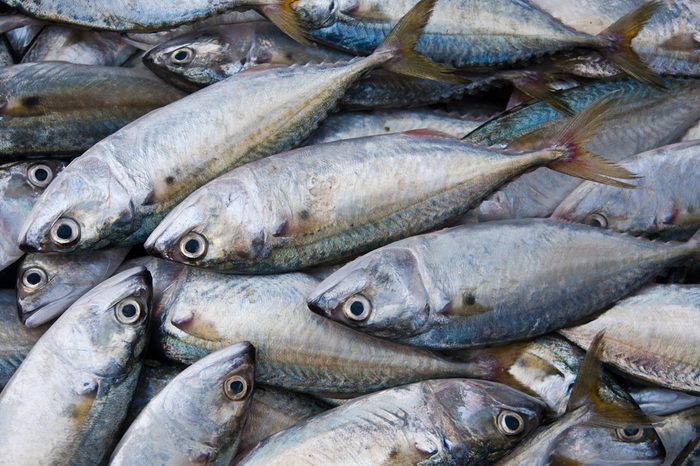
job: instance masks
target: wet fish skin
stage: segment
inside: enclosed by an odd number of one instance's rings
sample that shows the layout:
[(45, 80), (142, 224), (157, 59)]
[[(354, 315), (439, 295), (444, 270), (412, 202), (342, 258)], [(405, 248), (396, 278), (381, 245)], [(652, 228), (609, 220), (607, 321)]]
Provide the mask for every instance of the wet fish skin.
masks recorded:
[(189, 365), (212, 351), (238, 341), (248, 340), (256, 347), (256, 382), (308, 393), (343, 398), (429, 378), (477, 376), (483, 372), (472, 365), (448, 360), (429, 352), (373, 338), (343, 327), (311, 313), (306, 307), (305, 298), (318, 281), (300, 273), (271, 276), (242, 276), (224, 275), (188, 267), (167, 290), (155, 308), (161, 319), (154, 338), (166, 358)]
[(655, 387), (633, 387), (628, 391), (635, 401), (646, 414), (650, 416), (667, 416), (693, 407), (700, 406), (700, 397), (681, 392)]
[(120, 265), (128, 252), (129, 248), (118, 248), (72, 254), (27, 254), (18, 268), (17, 289), (17, 303), (20, 316), (25, 325), (31, 328), (45, 324), (57, 318), (79, 298), (95, 286), (112, 275)]
[(626, 374), (666, 388), (700, 394), (700, 372), (697, 365), (700, 358), (697, 329), (700, 324), (700, 287), (689, 285), (655, 285), (647, 288), (615, 305), (595, 320), (577, 327), (560, 330), (562, 335), (584, 348), (589, 344), (592, 332), (598, 332), (602, 327), (606, 329), (605, 346), (600, 359)]
[(248, 342), (240, 342), (212, 353), (181, 372), (147, 405), (121, 439), (111, 456), (110, 465), (159, 464), (177, 464), (198, 463), (216, 465), (228, 465), (237, 450), (241, 432), (248, 417), (253, 397), (255, 370), (255, 348)]
[[(700, 81), (691, 79), (667, 78), (663, 81), (666, 91), (625, 78), (597, 82), (560, 93), (561, 97), (576, 113), (587, 107), (601, 96), (616, 92), (621, 101), (610, 115), (610, 119), (592, 139), (586, 147), (593, 152), (604, 154), (610, 160), (616, 162), (633, 155), (678, 141), (689, 127), (694, 126), (700, 117)], [(514, 218), (548, 217), (568, 194), (581, 184), (578, 180), (540, 169), (524, 175), (496, 192), (478, 207), (479, 221), (487, 221)], [(467, 141), (487, 146), (506, 146), (511, 149), (521, 149), (530, 148), (557, 131), (557, 125), (563, 124), (562, 116), (543, 102), (522, 105), (486, 123), (466, 137)]]
[(145, 359), (133, 397), (129, 407), (123, 430), (120, 434), (120, 438), (150, 401), (168, 385), (185, 367), (170, 363), (163, 363), (157, 360)]
[[(136, 386), (148, 332), (150, 300), (150, 277), (144, 268), (135, 268), (107, 280), (82, 297), (52, 325), (36, 344), (0, 394), (0, 443), (3, 453), (3, 461), (9, 464), (98, 464), (108, 456)], [(122, 319), (134, 320), (130, 325), (116, 319), (118, 308)], [(132, 316), (128, 303), (137, 310)]]
[[(463, 379), (425, 381), (386, 390), (349, 401), (343, 405), (305, 421), (264, 441), (242, 461), (240, 465), (278, 465), (294, 463), (359, 465), (370, 464), (427, 464), (466, 465), (489, 464), (512, 449), (521, 439), (537, 427), (541, 420), (541, 404), (536, 400), (509, 387), (491, 382)], [(497, 428), (499, 415), (519, 416), (523, 431), (516, 434), (507, 435)]]
[(46, 181), (38, 181), (32, 174), (38, 171), (45, 174), (49, 182), (64, 168), (65, 163), (59, 160), (36, 160), (24, 162), (13, 162), (0, 165), (0, 196), (3, 200), (3, 207), (0, 211), (0, 229), (3, 233), (0, 237), (0, 269), (4, 269), (22, 256), (23, 252), (19, 249), (17, 239), (19, 232), (20, 225), (29, 214), (33, 205), (45, 188)]
[(33, 41), (45, 26), (45, 23), (40, 21), (36, 21), (29, 25), (9, 31), (5, 34), (7, 41), (10, 45), (10, 48), (14, 51), (16, 56), (21, 57), (23, 56), (31, 45)]
[[(319, 285), (308, 297), (309, 306), (317, 313), (367, 333), (409, 344), (434, 349), (459, 349), (513, 341), (538, 336), (583, 320), (645, 284), (660, 272), (696, 254), (698, 249), (697, 236), (686, 243), (659, 243), (586, 226), (545, 219), (523, 219), (457, 227), (406, 239), (373, 251), (349, 263)], [(352, 304), (361, 305), (363, 313), (356, 319), (348, 317)]]
[(700, 228), (700, 198), (694, 190), (700, 156), (700, 141), (686, 143), (679, 143), (639, 154), (625, 160), (623, 164), (627, 169), (641, 177), (637, 183), (637, 189), (632, 190), (608, 189), (601, 185), (595, 186), (585, 181), (566, 197), (553, 213), (552, 217), (572, 222), (583, 223), (626, 233), (655, 237), (661, 236), (665, 239), (686, 239)]
[(666, 450), (666, 460), (663, 465), (671, 465), (696, 464), (691, 459), (689, 463), (682, 463), (688, 457), (692, 458), (693, 443), (700, 437), (700, 408), (694, 407), (667, 416), (661, 417), (657, 423), (656, 429)]

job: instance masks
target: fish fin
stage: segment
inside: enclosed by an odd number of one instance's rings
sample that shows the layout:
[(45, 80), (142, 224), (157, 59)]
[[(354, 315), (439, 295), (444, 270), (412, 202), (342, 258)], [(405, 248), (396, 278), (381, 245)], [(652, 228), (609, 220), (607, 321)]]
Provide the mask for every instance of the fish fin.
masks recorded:
[(429, 128), (422, 128), (418, 129), (408, 130), (401, 133), (408, 136), (429, 137), (439, 137), (444, 138), (457, 139), (453, 135), (437, 130)]
[(507, 384), (532, 395), (536, 395), (532, 389), (515, 378), (510, 372), (510, 368), (523, 359), (527, 360), (529, 365), (531, 359), (535, 357), (527, 352), (530, 341), (521, 341), (498, 346), (476, 349), (457, 350), (449, 352), (449, 356), (454, 359), (468, 364), (476, 368), (475, 373), (482, 374), (482, 378)]
[(635, 188), (635, 186), (619, 180), (631, 180), (640, 178), (624, 168), (588, 151), (585, 147), (600, 127), (606, 120), (610, 110), (619, 101), (613, 96), (608, 96), (600, 99), (572, 119), (558, 136), (550, 149), (561, 152), (561, 157), (547, 165), (551, 169), (572, 176), (612, 186), (628, 188)]
[(434, 62), (428, 58), (418, 53), (414, 50), (418, 40), (429, 20), (437, 0), (420, 0), (397, 24), (378, 48), (373, 55), (384, 55), (388, 54), (390, 58), (382, 65), (390, 71), (400, 74), (424, 79), (448, 82), (459, 84), (468, 83), (467, 79), (456, 75), (448, 68)]
[(645, 3), (635, 10), (621, 18), (597, 36), (606, 40), (610, 43), (598, 50), (605, 58), (617, 66), (626, 74), (644, 83), (663, 87), (661, 77), (645, 64), (631, 46), (631, 42), (643, 28), (661, 5), (661, 0), (653, 0)]
[(652, 422), (635, 406), (622, 406), (605, 402), (600, 396), (601, 375), (600, 356), (602, 352), (605, 331), (601, 331), (594, 337), (589, 346), (574, 383), (567, 407), (567, 413), (584, 406), (591, 411), (592, 416), (588, 422), (595, 425), (615, 428), (630, 425), (648, 425)]
[(279, 0), (272, 4), (260, 6), (260, 11), (274, 24), (287, 35), (299, 43), (308, 46), (312, 45), (305, 30), (298, 20), (298, 17), (292, 7), (295, 0)]
[(574, 116), (575, 113), (564, 99), (557, 93), (550, 89), (546, 81), (546, 77), (543, 73), (535, 72), (525, 72), (519, 77), (515, 77), (511, 81), (516, 88), (524, 94), (530, 97), (543, 101), (563, 115)]
[(661, 44), (660, 47), (669, 50), (676, 51), (691, 52), (700, 50), (700, 34), (690, 32), (692, 33), (680, 33), (672, 36)]

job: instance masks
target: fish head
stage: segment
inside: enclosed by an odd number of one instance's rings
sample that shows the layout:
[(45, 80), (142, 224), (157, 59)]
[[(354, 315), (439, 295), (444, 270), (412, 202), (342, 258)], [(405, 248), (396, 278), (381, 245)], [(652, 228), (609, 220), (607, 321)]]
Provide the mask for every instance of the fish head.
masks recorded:
[(151, 275), (146, 268), (136, 267), (117, 274), (95, 287), (76, 301), (50, 328), (52, 341), (61, 346), (62, 350), (70, 364), (88, 371), (98, 378), (120, 377), (142, 357), (146, 346), (152, 297)]
[(37, 201), (21, 229), (19, 236), (19, 247), (27, 252), (70, 252), (102, 248), (111, 244), (129, 240), (129, 236), (140, 227), (135, 224), (134, 204), (126, 184), (134, 182), (123, 176), (114, 175), (108, 163), (97, 155), (74, 160), (49, 186)]
[(384, 338), (400, 339), (420, 333), (429, 316), (430, 309), (429, 297), (419, 270), (418, 259), (410, 249), (402, 247), (385, 247), (359, 258), (343, 267), (324, 280), (317, 286), (308, 299), (307, 303), (314, 312), (338, 322)]
[[(319, 29), (330, 26), (335, 23), (342, 8), (345, 9), (346, 4), (353, 4), (360, 3), (356, 0), (297, 0), (292, 3), (292, 8), (296, 14), (299, 23), (310, 29)], [(350, 8), (354, 5), (346, 5)]]
[(506, 385), (494, 382), (460, 379), (431, 381), (428, 386), (436, 408), (431, 415), (438, 419), (437, 424), (447, 425), (459, 439), (467, 439), (470, 445), (479, 445), (487, 450), (483, 452), (494, 459), (509, 451), (539, 426), (542, 420), (544, 405), (538, 400)]
[(110, 276), (122, 261), (128, 249), (110, 249), (91, 252), (68, 254), (40, 254), (34, 253), (26, 255), (18, 268), (17, 285), (17, 301), (20, 317), (26, 326), (32, 328), (37, 327), (55, 319), (80, 297), (96, 285)]
[(268, 220), (268, 216), (256, 196), (250, 194), (242, 187), (238, 187), (232, 182), (225, 187), (218, 188), (219, 180), (225, 183), (224, 178), (220, 178), (193, 193), (167, 215), (143, 245), (151, 255), (194, 266), (209, 268), (229, 268), (246, 267), (269, 255), (275, 227)]
[(252, 344), (246, 341), (237, 343), (214, 352), (185, 369), (165, 390), (163, 398), (164, 409), (172, 416), (177, 417), (179, 424), (185, 424), (192, 438), (205, 439), (209, 445), (229, 445), (234, 443), (242, 429), (252, 400), (255, 372), (255, 349)]
[(563, 433), (558, 440), (552, 455), (553, 463), (563, 464), (628, 465), (659, 465), (664, 463), (665, 451), (660, 439), (653, 428), (642, 428), (635, 426), (616, 428), (586, 425), (577, 425)]

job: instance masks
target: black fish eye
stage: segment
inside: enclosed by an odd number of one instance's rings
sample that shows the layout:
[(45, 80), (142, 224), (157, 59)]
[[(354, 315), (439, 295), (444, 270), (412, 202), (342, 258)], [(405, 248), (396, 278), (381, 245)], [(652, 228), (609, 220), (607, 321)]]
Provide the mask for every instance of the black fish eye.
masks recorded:
[(42, 188), (46, 187), (52, 181), (53, 177), (53, 173), (52, 169), (48, 166), (44, 164), (36, 164), (29, 167), (28, 172), (28, 181), (33, 185), (37, 187)]
[(59, 245), (68, 245), (78, 240), (80, 236), (80, 228), (78, 224), (75, 220), (68, 218), (59, 218), (54, 224), (51, 229), (51, 238), (53, 242)]
[(32, 285), (34, 285), (38, 284), (41, 280), (41, 276), (37, 273), (33, 272), (34, 273), (29, 273), (27, 276), (27, 282)]
[(617, 436), (623, 441), (631, 442), (640, 440), (644, 434), (644, 430), (637, 427), (628, 427), (626, 428), (621, 428), (616, 430)]
[(185, 250), (190, 253), (192, 254), (196, 253), (200, 246), (199, 242), (195, 239), (189, 239), (185, 244)]
[(197, 259), (205, 255), (207, 248), (207, 240), (200, 234), (195, 232), (191, 232), (181, 238), (180, 243), (180, 251), (185, 258), (193, 259)]
[(605, 215), (601, 213), (597, 212), (588, 216), (584, 221), (588, 225), (598, 228), (606, 228), (608, 225), (608, 221)]
[(179, 64), (183, 64), (188, 62), (192, 60), (194, 53), (190, 48), (182, 48), (175, 51), (171, 54), (171, 59), (173, 63)]
[(138, 301), (131, 298), (127, 298), (118, 304), (115, 311), (117, 320), (124, 324), (132, 324), (138, 321), (141, 315), (141, 306)]
[(361, 316), (363, 313), (365, 308), (363, 303), (359, 301), (353, 301), (350, 307), (350, 310), (353, 315), (357, 316)]
[(371, 312), (372, 308), (371, 304), (367, 298), (360, 294), (356, 294), (348, 299), (343, 305), (343, 311), (346, 317), (352, 321), (363, 321), (367, 319)]
[(126, 304), (122, 309), (122, 315), (123, 315), (128, 318), (131, 318), (136, 315), (137, 310), (135, 305), (131, 304)]
[(243, 377), (237, 375), (228, 378), (224, 383), (224, 392), (228, 398), (234, 401), (238, 401), (243, 399), (246, 397), (248, 390), (248, 385), (246, 381)]
[(497, 425), (500, 431), (507, 435), (516, 435), (520, 433), (524, 430), (525, 426), (524, 420), (520, 414), (512, 411), (503, 410), (498, 416)]
[(23, 273), (22, 278), (22, 282), (25, 287), (32, 289), (36, 289), (42, 286), (47, 281), (47, 277), (45, 271), (37, 267), (33, 267), (28, 269)]
[(67, 240), (72, 236), (73, 232), (72, 228), (69, 225), (63, 224), (58, 227), (57, 232), (57, 236), (62, 239)]

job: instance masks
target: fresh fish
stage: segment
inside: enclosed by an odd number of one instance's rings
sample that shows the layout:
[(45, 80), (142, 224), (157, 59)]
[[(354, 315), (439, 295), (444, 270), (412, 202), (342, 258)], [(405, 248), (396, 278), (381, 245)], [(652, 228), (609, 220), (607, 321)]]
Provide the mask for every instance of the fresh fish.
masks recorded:
[(393, 464), (398, 465), (419, 464), (472, 465), (490, 464), (505, 454), (539, 425), (541, 420), (541, 404), (533, 398), (507, 386), (491, 382), (462, 379), (426, 381), (386, 390), (349, 401), (343, 405), (305, 421), (264, 441), (241, 462), (241, 466), (263, 465), (267, 466), (296, 464), (319, 465), (339, 464), (348, 465)]
[(33, 329), (26, 328), (21, 322), (17, 315), (14, 290), (9, 289), (5, 290), (0, 290), (0, 392), (24, 359), (34, 345), (48, 328), (47, 326)]
[(254, 277), (223, 275), (194, 268), (183, 268), (181, 274), (168, 288), (155, 308), (161, 316), (157, 339), (164, 355), (174, 361), (190, 364), (213, 351), (239, 341), (248, 340), (256, 347), (256, 382), (272, 385), (303, 392), (344, 398), (424, 379), (481, 375), (472, 365), (448, 360), (426, 351), (376, 339), (343, 327), (311, 313), (306, 307), (305, 298), (318, 282), (305, 274), (292, 274)]
[(685, 393), (661, 388), (651, 387), (634, 387), (629, 390), (630, 394), (643, 411), (649, 416), (667, 416), (693, 407), (700, 406), (700, 396), (695, 396)]
[(155, 108), (165, 105), (182, 97), (182, 93), (164, 83), (150, 72), (124, 68), (81, 65), (55, 62), (21, 64), (0, 69), (0, 134), (0, 156), (5, 160), (33, 155), (77, 155), (133, 120)]
[(146, 407), (128, 429), (112, 454), (110, 465), (122, 465), (129, 466), (142, 464), (165, 465), (193, 463), (211, 465), (228, 465), (237, 450), (241, 432), (247, 419), (253, 397), (255, 370), (255, 350), (249, 342), (241, 342), (217, 351), (195, 363), (176, 376)]
[(150, 300), (150, 276), (144, 268), (135, 268), (113, 277), (99, 285), (79, 300), (55, 322), (36, 344), (0, 394), (0, 445), (3, 463), (16, 465), (43, 464), (99, 464), (108, 457), (138, 380), (148, 332)]
[(109, 249), (91, 252), (72, 254), (29, 254), (22, 261), (18, 269), (17, 284), (17, 304), (20, 317), (26, 326), (32, 328), (48, 323), (58, 317), (79, 298), (95, 286), (112, 275), (123, 261), (129, 249)]
[(115, 33), (90, 31), (69, 28), (61, 26), (48, 26), (43, 30), (23, 57), (22, 63), (46, 61), (63, 61), (77, 64), (109, 66), (120, 66), (137, 50), (130, 45), (119, 35)]
[(312, 145), (341, 140), (391, 133), (396, 133), (425, 128), (445, 133), (456, 138), (461, 138), (475, 129), (486, 119), (481, 116), (470, 116), (462, 117), (452, 114), (429, 110), (423, 110), (407, 111), (398, 110), (394, 111), (380, 111), (371, 113), (363, 112), (349, 112), (330, 116), (312, 135), (304, 144)]
[(345, 63), (315, 65), (242, 73), (195, 93), (144, 117), (100, 142), (72, 163), (57, 181), (57, 186), (39, 201), (32, 215), (24, 225), (21, 240), (23, 249), (37, 252), (70, 251), (100, 248), (112, 245), (127, 245), (142, 242), (169, 210), (196, 188), (236, 166), (288, 149), (305, 139), (334, 106), (350, 85), (373, 68), (384, 66), (404, 72), (451, 79), (445, 70), (415, 55), (409, 46), (414, 43), (429, 17), (434, 0), (421, 0), (397, 27), (386, 43), (369, 57)]
[(602, 329), (606, 329), (606, 342), (601, 357), (602, 361), (625, 373), (662, 387), (700, 394), (700, 344), (697, 329), (700, 325), (700, 286), (658, 285), (647, 288), (615, 305), (595, 320), (586, 324), (560, 331), (564, 336), (578, 345), (586, 348), (594, 335)]
[[(582, 111), (602, 96), (614, 93), (620, 100), (607, 122), (586, 147), (590, 151), (603, 154), (611, 161), (616, 162), (636, 154), (678, 141), (688, 129), (700, 119), (700, 80), (664, 79), (663, 83), (667, 90), (663, 90), (627, 79), (618, 79), (597, 82), (560, 93), (561, 99), (576, 112)], [(570, 192), (580, 184), (579, 180), (541, 169), (525, 175), (504, 187), (481, 204), (478, 209), (479, 221), (515, 218), (548, 217)], [(504, 145), (512, 149), (522, 149), (531, 148), (559, 130), (559, 126), (565, 124), (561, 115), (545, 103), (536, 103), (519, 107), (483, 125), (467, 136), (466, 141), (487, 146)]]
[(14, 162), (0, 165), (0, 197), (3, 201), (0, 211), (0, 229), (3, 233), (0, 237), (0, 270), (4, 269), (22, 256), (23, 252), (19, 249), (17, 240), (22, 222), (27, 218), (32, 207), (39, 196), (54, 178), (56, 174), (64, 168), (65, 164), (57, 160), (38, 160), (29, 162)]
[(307, 147), (276, 155), (238, 168), (214, 180), (196, 191), (174, 209), (153, 232), (144, 245), (148, 253), (167, 259), (226, 272), (265, 273), (291, 271), (353, 257), (393, 241), (436, 228), (464, 213), (506, 182), (536, 167), (544, 166), (569, 174), (620, 186), (631, 186), (614, 178), (630, 179), (632, 175), (579, 148), (602, 122), (614, 100), (605, 99), (584, 112), (549, 145), (540, 150), (517, 153), (488, 149), (428, 131), (354, 139)]
[[(504, 67), (526, 63), (540, 57), (577, 48), (593, 49), (630, 75), (648, 82), (656, 82), (655, 76), (630, 47), (630, 42), (640, 31), (659, 6), (659, 2), (648, 2), (635, 9), (622, 12), (615, 22), (608, 24), (594, 36), (572, 29), (527, 1), (509, 0), (491, 0), (486, 8), (482, 0), (442, 0), (437, 3), (434, 14), (418, 44), (418, 51), (435, 61), (455, 68), (478, 67)], [(340, 1), (330, 0), (288, 0), (281, 2), (295, 18), (307, 32), (315, 40), (360, 55), (367, 54), (378, 45), (396, 22), (414, 3), (410, 0), (397, 0), (390, 2), (375, 0)], [(284, 24), (277, 23), (285, 32), (298, 39), (295, 31), (285, 30)]]
[(667, 146), (637, 155), (624, 161), (622, 166), (641, 177), (635, 190), (608, 189), (598, 184), (584, 182), (571, 193), (555, 210), (551, 217), (637, 235), (656, 237), (660, 236), (666, 239), (686, 239), (700, 228), (700, 192), (697, 193), (695, 180), (700, 176), (700, 141)]
[[(309, 306), (319, 314), (367, 333), (409, 344), (434, 349), (454, 349), (501, 343), (538, 336), (581, 321), (647, 283), (660, 272), (699, 253), (700, 233), (686, 243), (659, 243), (586, 226), (544, 219), (525, 219), (457, 227), (406, 239), (376, 250), (349, 263), (319, 285), (308, 297)], [(597, 325), (585, 333), (588, 343), (601, 327)], [(606, 344), (603, 361), (613, 347)]]

